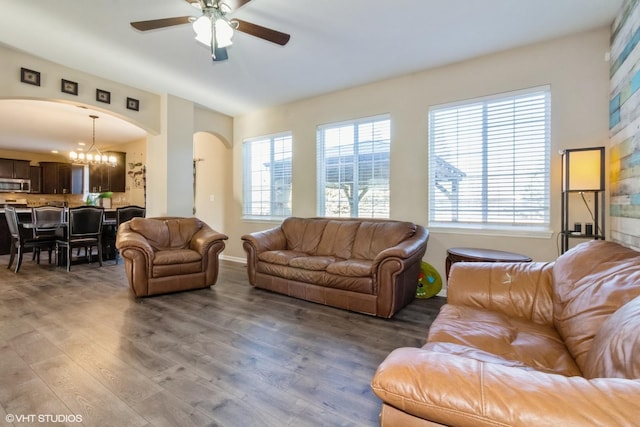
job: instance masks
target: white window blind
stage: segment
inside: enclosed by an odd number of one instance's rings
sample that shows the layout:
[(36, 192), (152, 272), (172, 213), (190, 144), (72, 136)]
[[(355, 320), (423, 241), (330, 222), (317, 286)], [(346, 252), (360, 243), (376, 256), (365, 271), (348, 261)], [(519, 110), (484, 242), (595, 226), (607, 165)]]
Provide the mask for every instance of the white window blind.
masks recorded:
[(249, 139), (243, 142), (243, 214), (247, 217), (286, 217), (291, 215), (292, 148), (292, 140), (291, 133)]
[(318, 167), (318, 212), (319, 216), (389, 218), (390, 119), (387, 115), (319, 126), (317, 131)]
[(549, 218), (550, 92), (548, 87), (506, 94), (450, 105), (433, 107), (429, 113), (430, 180), (429, 215), (430, 225), (454, 226), (458, 224), (485, 225), (501, 228), (548, 226)]

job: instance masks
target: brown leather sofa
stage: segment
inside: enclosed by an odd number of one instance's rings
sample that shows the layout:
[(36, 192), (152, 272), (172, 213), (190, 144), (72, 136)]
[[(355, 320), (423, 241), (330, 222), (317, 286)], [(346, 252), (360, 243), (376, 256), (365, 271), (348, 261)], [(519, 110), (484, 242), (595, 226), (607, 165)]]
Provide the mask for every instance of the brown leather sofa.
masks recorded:
[(379, 367), (372, 381), (373, 392), (382, 400), (381, 425), (398, 426), (623, 426), (640, 425), (640, 415), (640, 253), (612, 242), (592, 241), (580, 245), (561, 256), (553, 263), (457, 263), (452, 267), (448, 291), (448, 301), (430, 328), (426, 345), (421, 348), (402, 348), (394, 350)]
[(389, 318), (414, 299), (417, 285), (421, 261), (427, 248), (428, 232), (424, 227), (408, 222), (374, 219), (357, 219), (301, 218), (291, 217), (275, 228), (242, 236), (243, 244), (247, 257), (249, 281), (253, 286), (311, 301), (358, 312)]
[(217, 279), (219, 267), (218, 257), (225, 247), (227, 236), (212, 229), (208, 225), (196, 218), (157, 217), (155, 218), (134, 218), (120, 225), (117, 232), (116, 245), (124, 262), (125, 269), (129, 283), (136, 297), (146, 296), (213, 286)]

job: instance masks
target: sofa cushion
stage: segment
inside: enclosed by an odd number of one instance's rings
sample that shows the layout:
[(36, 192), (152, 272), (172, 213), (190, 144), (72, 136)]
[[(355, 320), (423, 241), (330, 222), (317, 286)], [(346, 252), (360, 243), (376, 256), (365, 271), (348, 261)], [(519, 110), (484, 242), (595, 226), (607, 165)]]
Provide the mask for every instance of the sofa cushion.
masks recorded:
[(316, 255), (316, 249), (322, 237), (324, 229), (327, 224), (328, 220), (322, 219), (311, 219), (291, 217), (284, 220), (281, 226), (287, 242), (287, 250), (303, 252), (312, 255)]
[(176, 249), (174, 250), (160, 251), (156, 252), (153, 261), (153, 265), (166, 265), (186, 263), (194, 262), (198, 262), (202, 259), (201, 255), (197, 251), (188, 249)]
[(160, 251), (178, 249), (183, 249), (188, 247), (193, 236), (197, 232), (202, 228), (202, 222), (196, 218), (180, 218), (164, 219), (142, 218), (133, 218), (130, 222), (130, 230), (140, 234), (146, 239), (155, 251)]
[(457, 344), (446, 342), (430, 342), (422, 346), (423, 350), (459, 356), (485, 363), (503, 365), (501, 366), (516, 367), (525, 370), (538, 371), (539, 369), (530, 366), (520, 361), (508, 359), (498, 355), (482, 350), (464, 345)]
[(592, 347), (586, 359), (584, 376), (588, 378), (611, 378), (609, 377), (632, 379), (640, 379), (640, 333), (640, 297), (636, 297), (617, 311), (606, 320), (594, 338)]
[(307, 254), (303, 252), (298, 251), (284, 250), (276, 250), (272, 251), (268, 251), (264, 252), (258, 254), (258, 259), (265, 262), (274, 264), (283, 265), (289, 265), (290, 261), (298, 257), (307, 256)]
[(338, 289), (350, 292), (361, 294), (373, 295), (374, 291), (372, 276), (366, 277), (352, 277), (327, 273), (322, 278), (322, 284), (324, 287)]
[(351, 258), (352, 254), (352, 248), (354, 243), (355, 237), (360, 225), (360, 221), (332, 220), (327, 223), (316, 251), (316, 255), (323, 255), (334, 256), (338, 258), (347, 259)]
[(302, 257), (297, 257), (290, 260), (289, 265), (293, 267), (305, 269), (309, 270), (322, 271), (326, 270), (328, 266), (334, 262), (336, 258), (324, 256), (300, 256)]
[(554, 324), (577, 363), (583, 371), (586, 367), (585, 360), (592, 346), (594, 338), (607, 319), (623, 305), (640, 295), (640, 253), (613, 242), (595, 240), (581, 244), (559, 257), (555, 263), (553, 271), (554, 281)]
[(363, 221), (358, 229), (353, 246), (351, 258), (372, 260), (381, 252), (385, 249), (392, 247), (409, 238), (415, 234), (415, 224), (407, 222), (375, 222)]
[(479, 308), (447, 304), (443, 306), (438, 316), (429, 329), (428, 343), (452, 343), (468, 348), (469, 352), (489, 353), (505, 361), (500, 364), (522, 364), (538, 370), (569, 376), (580, 375), (581, 373), (557, 332), (550, 326), (541, 325), (522, 318), (511, 317), (502, 313)]
[(366, 277), (371, 276), (372, 261), (366, 260), (358, 260), (353, 259), (349, 260), (339, 261), (333, 263), (327, 267), (327, 272), (332, 274), (350, 277)]
[(308, 283), (323, 283), (324, 277), (326, 273), (324, 271), (310, 270), (281, 265), (259, 262), (257, 268), (257, 272), (266, 274), (272, 276)]

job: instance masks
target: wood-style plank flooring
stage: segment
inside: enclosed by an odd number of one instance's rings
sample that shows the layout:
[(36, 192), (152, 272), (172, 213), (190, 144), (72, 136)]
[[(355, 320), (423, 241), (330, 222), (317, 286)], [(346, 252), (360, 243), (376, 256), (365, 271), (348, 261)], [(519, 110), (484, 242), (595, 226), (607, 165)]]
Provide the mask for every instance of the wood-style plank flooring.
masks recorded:
[(8, 256), (0, 256), (0, 426), (217, 426), (377, 426), (380, 403), (368, 385), (377, 366), (396, 347), (422, 345), (444, 298), (416, 300), (390, 320), (353, 313), (255, 289), (248, 284), (244, 265), (223, 260), (218, 282), (213, 288), (135, 300), (129, 291), (123, 267), (107, 261), (101, 269), (95, 264), (74, 266), (70, 273), (45, 263), (38, 265), (27, 256), (18, 275), (7, 269)]

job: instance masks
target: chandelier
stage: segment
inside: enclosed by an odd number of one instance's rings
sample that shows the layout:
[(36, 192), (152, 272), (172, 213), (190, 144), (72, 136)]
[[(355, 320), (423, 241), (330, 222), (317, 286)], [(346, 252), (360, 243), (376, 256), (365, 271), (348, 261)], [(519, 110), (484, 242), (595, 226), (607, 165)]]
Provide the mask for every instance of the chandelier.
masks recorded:
[(92, 143), (86, 153), (80, 150), (70, 152), (69, 155), (72, 163), (85, 165), (88, 164), (105, 164), (114, 167), (117, 165), (117, 159), (114, 155), (109, 156), (100, 152), (100, 151), (95, 144), (95, 122), (99, 117), (95, 115), (88, 115), (93, 121), (93, 128)]

